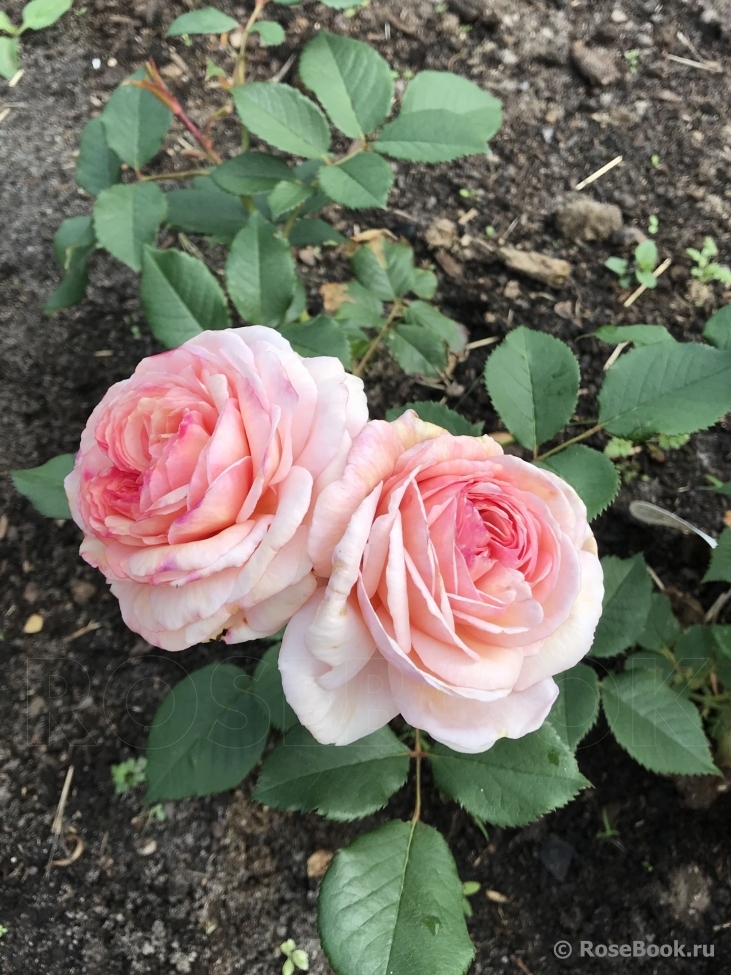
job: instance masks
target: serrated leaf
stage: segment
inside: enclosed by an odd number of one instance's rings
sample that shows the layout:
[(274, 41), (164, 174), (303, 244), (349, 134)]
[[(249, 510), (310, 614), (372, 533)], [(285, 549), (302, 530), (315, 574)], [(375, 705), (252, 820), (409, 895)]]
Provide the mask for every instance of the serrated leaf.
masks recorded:
[(89, 121), (82, 131), (76, 169), (76, 183), (89, 193), (95, 196), (103, 190), (119, 182), (121, 178), (121, 160), (113, 150), (107, 145), (105, 131), (101, 118), (97, 117)]
[(486, 154), (486, 144), (472, 123), (464, 117), (444, 110), (424, 110), (402, 114), (394, 121), (385, 125), (373, 146), (375, 150), (391, 157), (417, 162), (447, 162), (463, 156)]
[(362, 152), (336, 165), (325, 165), (320, 170), (320, 185), (332, 200), (353, 209), (361, 209), (377, 207), (385, 207), (394, 180), (394, 176), (390, 166), (385, 160), (375, 154)]
[(703, 335), (709, 343), (720, 349), (731, 349), (731, 303), (718, 310), (706, 323), (703, 331)]
[(306, 311), (307, 297), (307, 293), (303, 283), (299, 275), (295, 275), (294, 292), (292, 300), (287, 310), (284, 321), (285, 325), (298, 321)]
[(400, 324), (385, 334), (384, 342), (391, 354), (398, 364), (406, 373), (434, 377), (447, 366), (447, 355), (443, 341), (433, 332), (417, 325)]
[(587, 665), (581, 663), (554, 677), (559, 687), (559, 695), (550, 712), (547, 720), (564, 743), (573, 751), (593, 726), (598, 716), (600, 698), (598, 681), (595, 671)]
[(393, 95), (393, 82), (388, 64), (373, 48), (362, 42), (321, 30), (304, 49), (300, 62), (300, 75), (305, 85), (314, 92), (337, 128), (352, 139), (362, 139), (381, 125), (389, 112)]
[(413, 292), (420, 298), (428, 300), (433, 298), (437, 288), (438, 280), (433, 271), (414, 267), (412, 288)]
[(544, 461), (538, 462), (538, 466), (548, 469), (569, 483), (575, 490), (586, 506), (588, 519), (592, 520), (608, 507), (617, 495), (620, 485), (619, 472), (609, 458), (602, 453), (584, 445), (573, 445)]
[(659, 651), (667, 647), (673, 647), (680, 635), (680, 626), (673, 612), (670, 600), (664, 593), (652, 593), (649, 612), (643, 629), (637, 638), (638, 645), (650, 651)]
[(318, 901), (318, 928), (324, 952), (334, 971), (341, 975), (464, 975), (474, 955), (464, 918), (462, 885), (452, 856), (443, 837), (434, 829), (420, 822), (391, 822), (357, 839), (335, 857), (322, 883)]
[(154, 241), (158, 228), (164, 219), (167, 211), (166, 197), (154, 183), (138, 182), (130, 184), (119, 184), (102, 191), (97, 198), (94, 209), (94, 228), (99, 244), (134, 271), (140, 271), (144, 245)]
[(36, 468), (10, 471), (14, 487), (21, 494), (30, 500), (34, 507), (44, 516), (57, 519), (67, 519), (72, 517), (63, 483), (66, 476), (73, 470), (75, 458), (74, 454), (63, 454), (55, 457)]
[(710, 563), (702, 582), (721, 581), (731, 581), (731, 529), (725, 527), (718, 540), (718, 545), (712, 552)]
[(444, 315), (425, 301), (413, 301), (405, 311), (404, 320), (408, 323), (422, 326), (430, 329), (445, 342), (450, 352), (457, 354), (463, 351), (467, 342), (468, 334), (465, 327)]
[(145, 80), (147, 72), (139, 70), (127, 78), (112, 94), (100, 118), (104, 126), (107, 145), (126, 163), (136, 169), (140, 169), (158, 153), (172, 121), (172, 111), (149, 92), (127, 82)]
[(304, 184), (290, 181), (283, 181), (277, 185), (269, 195), (268, 200), (270, 210), (273, 220), (277, 220), (285, 214), (289, 213), (314, 194), (313, 190)]
[(205, 330), (228, 328), (230, 324), (225, 295), (217, 280), (203, 262), (192, 256), (176, 250), (155, 250), (149, 246), (144, 249), (140, 296), (147, 320), (153, 335), (168, 348), (175, 348)]
[(637, 347), (657, 344), (661, 342), (675, 342), (675, 340), (665, 327), (657, 325), (638, 324), (629, 326), (601, 326), (593, 336), (609, 344), (615, 345), (624, 342), (634, 343)]
[(226, 266), (226, 277), (228, 292), (243, 319), (252, 324), (275, 326), (283, 322), (294, 296), (296, 276), (294, 262), (289, 245), (278, 235), (274, 226), (264, 220), (258, 212), (254, 212), (245, 228), (239, 232), (233, 242)]
[(386, 414), (386, 420), (391, 421), (396, 419), (409, 409), (413, 409), (423, 421), (437, 425), (457, 436), (481, 436), (483, 432), (484, 422), (472, 423), (459, 413), (440, 403), (432, 401), (417, 401), (390, 408)]
[(269, 648), (264, 654), (258, 664), (254, 673), (254, 691), (259, 700), (260, 706), (273, 726), (280, 731), (286, 731), (299, 723), (297, 716), (286, 700), (283, 690), (281, 676), (278, 665), (279, 654), (281, 643), (277, 643)]
[(19, 50), (19, 42), (17, 37), (0, 37), (0, 76), (9, 80), (13, 78), (20, 69)]
[(167, 225), (186, 232), (210, 236), (230, 243), (236, 235), (248, 222), (248, 214), (241, 201), (218, 187), (209, 177), (201, 177), (195, 180), (192, 188), (168, 191), (165, 195), (168, 207), (166, 221)]
[(409, 245), (401, 242), (397, 243), (382, 239), (378, 239), (357, 249), (350, 259), (351, 266), (360, 284), (380, 300), (391, 301), (409, 292), (414, 284), (413, 251)]
[(260, 759), (268, 734), (268, 719), (258, 704), (251, 680), (241, 669), (230, 664), (213, 664), (191, 673), (168, 692), (156, 714), (149, 735), (147, 755), (147, 803), (214, 794), (236, 787)]
[(456, 753), (442, 744), (435, 744), (429, 754), (435, 783), (440, 791), (452, 798), (479, 819), (504, 827), (524, 825), (547, 812), (565, 805), (584, 787), (590, 784), (579, 771), (572, 751), (550, 724), (545, 724), (540, 730), (518, 739), (501, 738), (487, 751), (477, 754)]
[(449, 72), (431, 71), (423, 71), (410, 81), (406, 89), (401, 108), (402, 114), (426, 110), (442, 110), (462, 116), (473, 126), (482, 140), (486, 142), (499, 130), (502, 122), (502, 106), (500, 101), (467, 79)]
[(22, 10), (22, 29), (28, 29), (39, 30), (52, 25), (71, 8), (73, 0), (30, 0)]
[(240, 196), (272, 191), (283, 180), (297, 180), (295, 175), (284, 160), (267, 153), (251, 151), (237, 155), (211, 170), (210, 177), (217, 186), (228, 193)]
[(315, 811), (330, 819), (345, 821), (366, 817), (385, 805), (388, 799), (405, 783), (409, 767), (409, 749), (386, 727), (349, 745), (339, 746), (319, 744), (305, 728), (299, 726), (291, 730), (265, 761), (253, 797), (261, 803), (275, 808), (306, 812)]
[(336, 356), (347, 370), (351, 367), (351, 352), (349, 342), (341, 325), (334, 319), (325, 315), (320, 315), (302, 323), (281, 326), (279, 330), (299, 354), (306, 357), (317, 356)]
[(276, 148), (306, 158), (325, 158), (330, 146), (330, 131), (325, 117), (321, 111), (312, 101), (290, 86), (276, 82), (254, 82), (234, 88), (233, 95), (235, 106), (242, 121), (255, 135)]
[(166, 33), (165, 37), (172, 37), (184, 35), (209, 34), (222, 34), (234, 30), (239, 26), (238, 21), (213, 7), (208, 6), (198, 10), (187, 12), (177, 17), (173, 22)]
[(664, 774), (700, 775), (717, 774), (696, 706), (688, 699), (668, 686), (660, 673), (652, 669), (635, 669), (627, 673), (607, 677), (601, 684), (602, 703), (610, 727), (620, 745), (637, 761), (651, 771)]
[(65, 219), (55, 233), (53, 243), (55, 255), (64, 272), (64, 278), (44, 305), (44, 312), (50, 314), (61, 309), (78, 303), (85, 295), (88, 275), (87, 270), (87, 258), (96, 245), (92, 217), (88, 215)]
[(596, 629), (591, 655), (595, 657), (609, 657), (620, 653), (636, 643), (644, 629), (650, 611), (652, 590), (652, 584), (643, 558), (640, 554), (625, 560), (612, 556), (604, 557), (601, 561), (604, 577), (604, 591), (602, 615)]
[(579, 367), (575, 356), (563, 342), (549, 335), (522, 327), (513, 330), (487, 360), (485, 371), (485, 383), (494, 406), (507, 428), (524, 447), (534, 449), (557, 434), (571, 418), (577, 402), (579, 385)]
[(292, 247), (299, 248), (307, 246), (338, 245), (346, 242), (347, 238), (323, 220), (314, 218), (297, 220), (290, 231), (289, 240)]
[(284, 29), (278, 23), (270, 21), (259, 21), (250, 29), (250, 33), (255, 33), (259, 35), (261, 45), (265, 47), (272, 46), (277, 46), (283, 43), (286, 37)]
[(672, 435), (692, 433), (712, 425), (731, 409), (731, 352), (718, 350), (700, 344), (663, 342), (653, 346), (635, 349), (624, 355), (609, 369), (599, 394), (599, 422), (614, 436), (641, 439), (657, 433)]

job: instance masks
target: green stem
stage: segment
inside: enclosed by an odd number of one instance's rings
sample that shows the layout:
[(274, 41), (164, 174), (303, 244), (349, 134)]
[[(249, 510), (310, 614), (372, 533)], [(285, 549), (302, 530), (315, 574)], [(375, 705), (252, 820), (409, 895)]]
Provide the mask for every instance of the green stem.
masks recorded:
[(363, 357), (353, 371), (354, 376), (359, 377), (370, 359), (380, 345), (387, 332), (395, 320), (401, 313), (403, 309), (402, 303), (398, 300), (396, 300), (389, 315), (380, 331), (371, 344)]
[(534, 458), (541, 461), (560, 452), (570, 446), (586, 439), (601, 431), (604, 427), (600, 424), (596, 424), (595, 426), (553, 448), (545, 453)]
[[(250, 17), (243, 30), (241, 41), (233, 72), (233, 83), (234, 87), (241, 86), (246, 83), (246, 49), (251, 29), (259, 18), (268, 0), (256, 0), (255, 7)], [(247, 145), (243, 146), (245, 152), (248, 148), (248, 132), (246, 129)]]
[(201, 176), (210, 176), (209, 170), (202, 169), (179, 172), (154, 174), (148, 175), (140, 175), (137, 181), (155, 181), (183, 179)]
[(416, 794), (415, 805), (412, 822), (416, 822), (420, 820), (421, 812), (421, 762), (423, 754), (421, 747), (421, 731), (415, 728), (416, 782)]
[(288, 239), (295, 223), (306, 203), (303, 200), (292, 212), (283, 226), (282, 233), (285, 238)]

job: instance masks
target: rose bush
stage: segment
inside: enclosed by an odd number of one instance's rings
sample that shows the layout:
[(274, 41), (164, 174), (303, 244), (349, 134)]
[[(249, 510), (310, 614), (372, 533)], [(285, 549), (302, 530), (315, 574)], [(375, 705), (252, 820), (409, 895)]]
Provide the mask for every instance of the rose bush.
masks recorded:
[(119, 602), (125, 623), (155, 646), (177, 651), (227, 630), (227, 641), (233, 643), (275, 633), (310, 596), (316, 584), (306, 547), (308, 518), (321, 491), (342, 473), (353, 439), (367, 423), (367, 406), (362, 382), (346, 373), (337, 358), (302, 358), (277, 331), (262, 326), (204, 332), (175, 350), (142, 360), (132, 377), (113, 386), (93, 412), (84, 431), (74, 469), (65, 482), (73, 517), (86, 534), (80, 550), (84, 560), (102, 570)]
[(590, 648), (602, 605), (604, 579), (583, 503), (572, 488), (556, 476), (503, 451), (491, 437), (457, 437), (422, 421), (412, 410), (392, 423), (372, 421), (356, 439), (343, 474), (324, 490), (316, 503), (309, 538), (309, 554), (317, 574), (325, 580), (289, 622), (279, 656), (285, 695), (302, 722), (321, 743), (347, 744), (378, 729), (400, 712), (409, 723), (456, 750), (480, 753), (501, 737), (519, 738), (541, 726), (559, 692), (552, 676), (573, 666)]

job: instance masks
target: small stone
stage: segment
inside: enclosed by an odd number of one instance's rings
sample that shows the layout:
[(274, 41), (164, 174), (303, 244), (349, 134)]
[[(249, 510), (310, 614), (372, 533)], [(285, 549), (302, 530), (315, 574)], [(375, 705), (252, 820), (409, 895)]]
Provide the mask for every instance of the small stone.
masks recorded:
[(25, 601), (31, 604), (35, 603), (38, 599), (39, 593), (37, 585), (33, 582), (29, 582), (26, 586), (23, 593), (23, 597)]
[(96, 588), (91, 582), (76, 579), (71, 581), (70, 586), (73, 598), (76, 603), (80, 605), (85, 605), (91, 600), (96, 593)]
[(313, 879), (319, 879), (325, 874), (334, 856), (333, 852), (325, 849), (320, 849), (311, 854), (307, 861), (306, 869), (308, 878)]
[(503, 65), (510, 67), (517, 65), (519, 60), (517, 55), (511, 49), (503, 49), (500, 53), (499, 58)]
[(611, 20), (615, 23), (619, 24), (624, 23), (628, 20), (628, 16), (619, 8), (614, 8), (611, 13)]
[(604, 241), (620, 231), (623, 225), (622, 211), (614, 204), (602, 203), (583, 196), (572, 199), (556, 211), (555, 216), (556, 224), (561, 234), (569, 239), (591, 241)]
[(593, 85), (606, 86), (619, 80), (621, 75), (610, 53), (598, 48), (589, 49), (582, 41), (575, 41), (571, 48), (571, 53), (574, 64), (581, 74)]
[(456, 224), (450, 220), (445, 218), (441, 218), (434, 221), (428, 228), (425, 235), (427, 243), (434, 248), (444, 248), (449, 249), (456, 243), (458, 235), (458, 230)]
[(157, 848), (157, 842), (153, 839), (151, 839), (141, 847), (138, 849), (138, 853), (142, 856), (147, 857), (152, 855), (156, 852)]
[(510, 280), (505, 287), (504, 292), (505, 297), (510, 300), (514, 300), (520, 297), (521, 291), (519, 282), (515, 280)]
[(32, 720), (40, 716), (44, 711), (46, 707), (46, 703), (43, 697), (39, 695), (35, 695), (31, 700), (27, 708), (27, 717)]
[(43, 629), (44, 621), (42, 616), (38, 614), (32, 614), (27, 620), (23, 628), (23, 633), (30, 635), (37, 634)]

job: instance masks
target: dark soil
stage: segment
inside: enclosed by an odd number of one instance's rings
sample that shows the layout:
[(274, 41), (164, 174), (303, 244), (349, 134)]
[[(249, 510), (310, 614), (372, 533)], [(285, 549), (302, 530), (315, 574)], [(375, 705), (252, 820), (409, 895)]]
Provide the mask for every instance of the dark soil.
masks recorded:
[[(478, 211), (459, 232), (481, 238), (487, 226), (512, 244), (570, 260), (571, 284), (558, 290), (516, 276), (468, 243), (453, 250), (462, 279), (440, 272), (439, 304), (469, 328), (473, 342), (523, 323), (568, 340), (580, 357), (584, 387), (579, 414), (590, 418), (609, 347), (584, 336), (605, 323), (661, 322), (678, 338), (697, 338), (710, 311), (729, 298), (713, 288), (700, 309), (688, 295), (690, 263), (684, 249), (713, 236), (725, 263), (731, 262), (731, 147), (729, 57), (730, 0), (623, 0), (616, 8), (589, 0), (454, 0), (441, 7), (417, 0), (394, 5), (375, 2), (351, 19), (318, 6), (274, 9), (288, 29), (286, 46), (255, 58), (255, 70), (267, 77), (302, 47), (317, 15), (324, 25), (371, 41), (399, 71), (447, 67), (482, 83), (505, 101), (505, 121), (490, 159), (433, 168), (400, 166), (390, 214), (367, 213), (360, 226), (386, 225), (410, 239), (422, 260), (433, 260), (424, 236), (432, 220)], [(202, 646), (176, 655), (153, 651), (126, 629), (99, 576), (79, 560), (76, 526), (44, 520), (20, 496), (0, 477), (0, 588), (2, 684), (0, 691), (0, 902), (0, 972), (44, 975), (180, 973), (269, 975), (281, 971), (280, 941), (289, 936), (309, 952), (313, 973), (329, 972), (318, 945), (315, 920), (317, 881), (307, 879), (306, 860), (317, 849), (335, 850), (374, 823), (346, 825), (272, 812), (249, 802), (249, 784), (236, 794), (167, 805), (165, 822), (147, 823), (139, 790), (115, 797), (108, 766), (144, 750), (146, 731), (167, 685), (225, 650)], [(428, 793), (423, 817), (446, 832), (463, 878), (482, 883), (469, 924), (478, 950), (474, 973), (601, 973), (619, 969), (618, 959), (576, 960), (579, 941), (715, 945), (715, 959), (621, 959), (622, 966), (641, 973), (731, 973), (731, 797), (725, 793), (706, 809), (689, 810), (674, 783), (646, 772), (624, 755), (600, 724), (578, 753), (581, 768), (594, 785), (569, 806), (522, 830), (491, 830), (488, 843), (467, 816)], [(162, 29), (191, 3), (76, 0), (76, 9), (48, 31), (23, 36), (24, 76), (14, 90), (0, 82), (0, 146), (3, 231), (0, 237), (0, 469), (30, 467), (76, 447), (84, 421), (105, 390), (155, 349), (142, 317), (133, 276), (109, 258), (94, 258), (88, 300), (78, 308), (46, 320), (40, 308), (58, 279), (50, 241), (61, 218), (89, 210), (72, 177), (78, 132), (123, 77), (151, 54), (164, 66), (172, 59)], [(725, 422), (659, 462), (643, 452), (617, 504), (595, 524), (601, 551), (625, 556), (641, 550), (690, 623), (712, 604), (722, 587), (700, 584), (708, 554), (704, 544), (633, 524), (625, 506), (635, 496), (658, 502), (717, 535), (723, 525), (724, 500), (698, 490), (706, 474), (730, 479), (731, 432)], [(625, 311), (604, 259), (623, 252), (621, 242), (575, 244), (560, 237), (551, 214), (571, 186), (620, 153), (625, 163), (594, 183), (587, 195), (620, 206), (626, 225), (646, 231), (649, 215), (658, 215), (660, 255), (674, 260), (658, 287)], [(499, 427), (479, 378), (489, 348), (482, 347), (457, 367), (447, 390), (432, 390), (377, 359), (368, 382), (374, 414), (407, 400), (442, 396), (492, 431)], [(608, 48), (621, 78), (605, 88), (593, 88), (570, 62), (569, 45), (575, 39)], [(51, 825), (69, 766), (74, 768), (62, 839), (53, 847)], [(717, 74), (671, 61), (664, 52), (699, 60), (677, 31), (706, 59), (726, 66)], [(176, 40), (175, 48), (199, 77), (204, 41), (189, 49)], [(410, 813), (408, 790), (373, 821)], [(554, 959), (553, 944), (562, 939), (575, 945), (573, 962)], [(329, 259), (311, 275), (314, 282), (344, 271)], [(33, 612), (44, 617), (43, 631), (27, 636), (22, 627)], [(599, 840), (604, 809), (620, 836)], [(62, 859), (84, 846), (75, 862), (46, 871), (49, 858)], [(184, 77), (170, 81), (184, 97), (197, 89)], [(484, 897), (485, 888), (505, 896), (502, 904)], [(639, 50), (638, 71), (622, 55)], [(4, 8), (17, 19), (21, 4), (13, 0)]]

